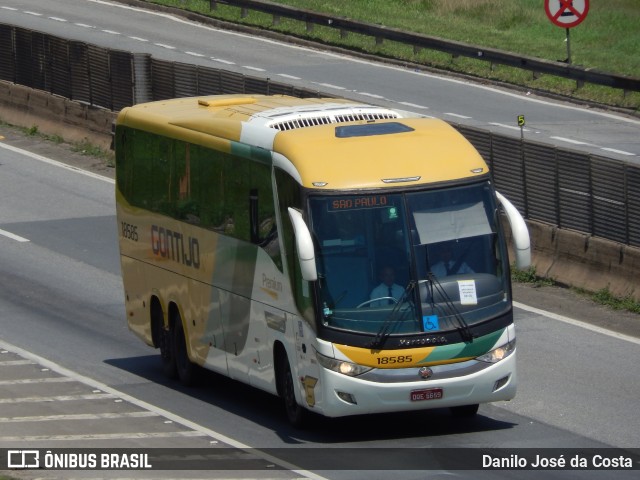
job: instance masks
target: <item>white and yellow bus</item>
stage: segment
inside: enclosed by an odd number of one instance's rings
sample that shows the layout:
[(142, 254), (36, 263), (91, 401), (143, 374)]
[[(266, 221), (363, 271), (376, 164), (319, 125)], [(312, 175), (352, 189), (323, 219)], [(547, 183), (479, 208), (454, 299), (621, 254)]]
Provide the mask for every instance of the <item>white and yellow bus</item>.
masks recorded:
[(524, 268), (529, 262), (529, 237), (525, 223), (514, 207), (495, 191), (487, 164), (465, 138), (442, 120), (406, 117), (401, 112), (339, 99), (301, 99), (283, 96), (226, 95), (166, 100), (125, 108), (118, 116), (115, 133), (117, 218), (127, 318), (130, 329), (149, 345), (159, 349), (165, 373), (189, 384), (198, 365), (283, 397), (288, 420), (299, 425), (309, 410), (329, 417), (450, 407), (455, 415), (474, 415), (480, 403), (511, 399), (516, 393), (515, 341), (508, 257), (501, 217), (509, 219), (517, 265)]

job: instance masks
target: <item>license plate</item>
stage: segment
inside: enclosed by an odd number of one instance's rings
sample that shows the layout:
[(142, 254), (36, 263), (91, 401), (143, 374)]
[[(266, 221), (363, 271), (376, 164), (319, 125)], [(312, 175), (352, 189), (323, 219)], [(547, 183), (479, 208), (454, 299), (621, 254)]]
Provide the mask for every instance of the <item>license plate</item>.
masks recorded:
[(443, 388), (431, 388), (427, 389), (417, 390), (411, 391), (410, 397), (411, 401), (417, 401), (434, 400), (443, 398)]

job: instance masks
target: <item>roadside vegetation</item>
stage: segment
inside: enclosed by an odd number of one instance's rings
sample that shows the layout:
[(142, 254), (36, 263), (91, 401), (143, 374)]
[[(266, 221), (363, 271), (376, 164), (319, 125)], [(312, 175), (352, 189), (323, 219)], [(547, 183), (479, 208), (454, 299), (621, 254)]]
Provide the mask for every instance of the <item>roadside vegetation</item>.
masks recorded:
[[(369, 0), (356, 1), (332, 0), (270, 0), (277, 3), (437, 37), (554, 61), (565, 61), (567, 57), (565, 29), (555, 26), (546, 16), (543, 2), (539, 0)], [(316, 26), (309, 32), (304, 23), (283, 18), (274, 26), (272, 16), (251, 11), (244, 17), (240, 9), (220, 3), (211, 11), (209, 0), (144, 0), (153, 3), (185, 9), (228, 21), (271, 30), (323, 43), (424, 65), (428, 67), (450, 71), (510, 84), (525, 88), (628, 109), (640, 114), (640, 92), (624, 92), (618, 89), (585, 84), (579, 88), (576, 82), (546, 75), (535, 75), (531, 72), (468, 58), (456, 58), (444, 53), (425, 50), (415, 53), (412, 47), (390, 42), (376, 43), (374, 39), (356, 34), (341, 35), (339, 31), (326, 27)], [(572, 64), (618, 74), (640, 77), (640, 10), (637, 0), (609, 0), (605, 2), (591, 2), (589, 13), (583, 22), (570, 30)]]
[[(614, 310), (622, 310), (638, 314), (640, 314), (640, 302), (636, 301), (632, 296), (619, 297), (614, 295), (607, 286), (606, 288), (593, 292), (580, 288), (571, 288), (571, 290), (584, 297), (596, 303), (610, 308)], [(537, 275), (535, 266), (531, 266), (527, 269), (521, 270), (517, 269), (512, 264), (511, 273), (511, 278), (514, 283), (519, 283), (528, 284), (535, 287), (563, 287), (563, 285), (559, 285), (552, 279), (542, 277)]]
[(111, 167), (115, 167), (115, 157), (114, 152), (105, 150), (100, 147), (93, 144), (86, 138), (79, 142), (75, 142), (70, 144), (71, 151), (84, 155), (94, 157), (103, 161), (106, 166)]
[(71, 151), (79, 154), (93, 157), (101, 161), (106, 167), (115, 167), (115, 161), (114, 152), (105, 150), (98, 146), (92, 144), (88, 138), (78, 142), (68, 142), (62, 137), (58, 135), (48, 135), (39, 131), (39, 127), (35, 124), (30, 127), (18, 127), (0, 121), (0, 125), (14, 128), (20, 131), (25, 135), (31, 137), (37, 137), (43, 140), (49, 141), (59, 145), (66, 144)]
[(536, 287), (547, 286), (554, 286), (557, 284), (552, 280), (547, 278), (541, 277), (537, 275), (535, 266), (531, 266), (526, 269), (517, 269), (514, 263), (511, 267), (511, 277), (512, 281), (519, 283), (524, 283), (529, 284)]

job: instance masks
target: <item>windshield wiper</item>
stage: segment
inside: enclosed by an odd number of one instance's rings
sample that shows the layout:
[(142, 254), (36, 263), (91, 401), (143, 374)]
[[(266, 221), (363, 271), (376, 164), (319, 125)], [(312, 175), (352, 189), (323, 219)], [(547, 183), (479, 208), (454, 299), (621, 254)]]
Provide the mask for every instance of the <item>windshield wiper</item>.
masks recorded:
[(402, 295), (382, 324), (375, 337), (369, 344), (369, 348), (377, 350), (381, 349), (391, 334), (394, 328), (399, 322), (402, 317), (400, 313), (400, 308), (404, 303), (414, 289), (416, 284), (415, 280), (410, 280)]
[(465, 342), (472, 342), (474, 337), (468, 324), (458, 309), (448, 295), (445, 289), (435, 275), (429, 270), (427, 274), (427, 279), (430, 284), (431, 307), (435, 309), (434, 287), (437, 292), (444, 301), (444, 303), (448, 310), (447, 313), (450, 313), (455, 318), (460, 334)]

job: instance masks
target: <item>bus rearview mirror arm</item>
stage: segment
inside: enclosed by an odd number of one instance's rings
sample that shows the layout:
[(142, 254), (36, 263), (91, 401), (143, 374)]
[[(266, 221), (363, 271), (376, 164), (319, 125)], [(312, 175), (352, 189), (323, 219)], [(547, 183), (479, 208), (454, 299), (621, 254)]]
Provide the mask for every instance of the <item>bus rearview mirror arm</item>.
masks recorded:
[(496, 195), (504, 209), (508, 219), (511, 228), (514, 247), (516, 257), (515, 261), (517, 269), (527, 269), (531, 264), (531, 252), (529, 232), (526, 224), (523, 218), (513, 204), (501, 194), (496, 191)]
[(299, 262), (302, 276), (305, 281), (314, 281), (318, 279), (315, 261), (315, 253), (314, 246), (311, 234), (300, 212), (290, 207), (288, 209), (289, 216), (293, 225)]

